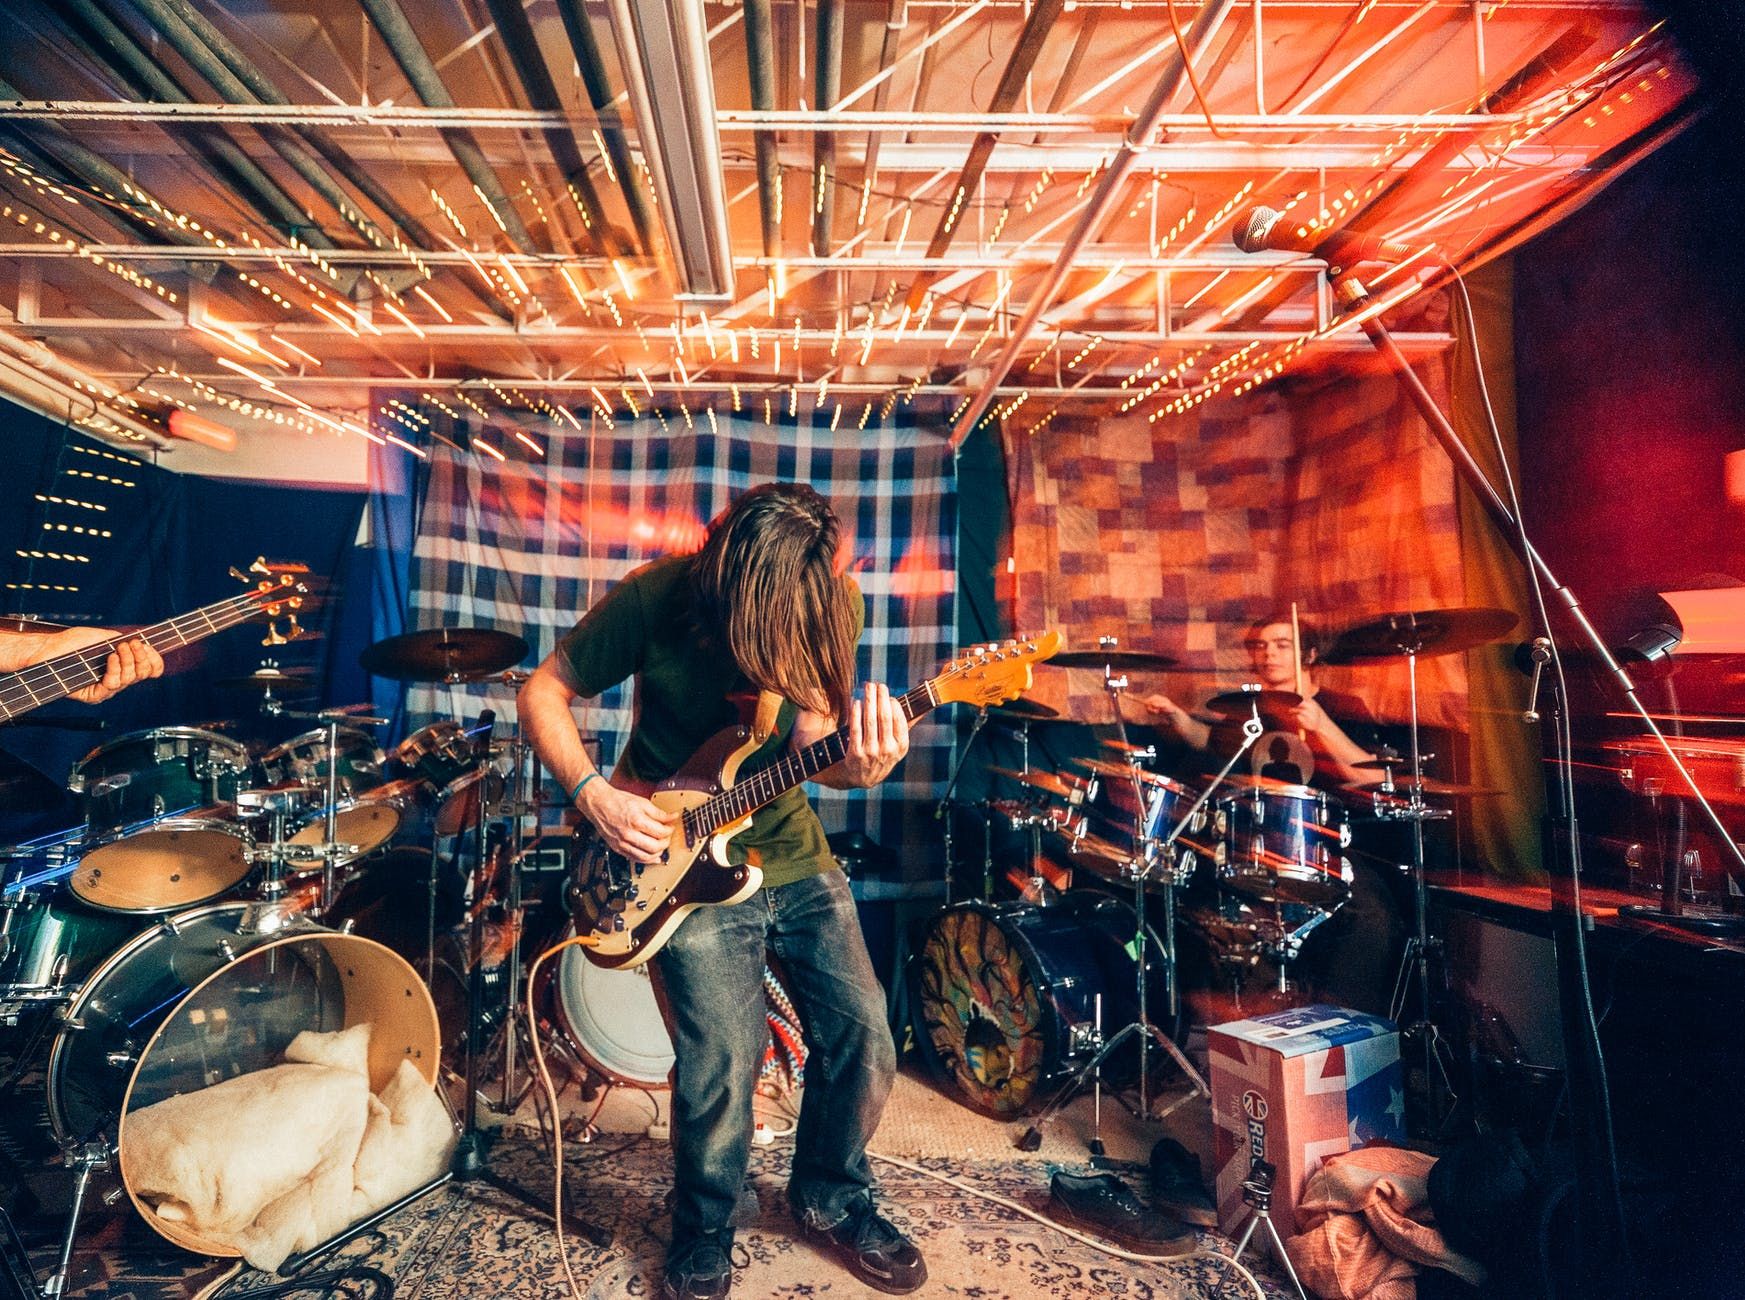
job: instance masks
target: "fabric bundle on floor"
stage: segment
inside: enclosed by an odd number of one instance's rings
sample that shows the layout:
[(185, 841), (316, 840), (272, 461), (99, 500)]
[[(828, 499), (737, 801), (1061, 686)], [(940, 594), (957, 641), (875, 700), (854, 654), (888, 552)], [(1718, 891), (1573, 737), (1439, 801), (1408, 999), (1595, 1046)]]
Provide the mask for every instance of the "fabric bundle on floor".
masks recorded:
[(333, 1033), (302, 1032), (287, 1049), (285, 1064), (243, 1075), (128, 1113), (124, 1143), (125, 1171), (133, 1194), (164, 1222), (239, 1251), (252, 1266), (273, 1272), (292, 1254), (308, 1249), (434, 1178), (446, 1168), (456, 1135), (446, 1105), (409, 1060), (404, 1060), (378, 1097), (369, 1090), (368, 1061), (370, 1027), (367, 1023)]
[(1324, 1300), (1415, 1300), (1417, 1271), (1424, 1266), (1445, 1269), (1473, 1286), (1485, 1281), (1483, 1266), (1450, 1248), (1434, 1225), (1426, 1178), (1436, 1159), (1423, 1153), (1398, 1148), (1367, 1147), (1328, 1158), (1309, 1178), (1294, 1210), (1300, 1231), (1285, 1242), (1289, 1258), (1307, 1289)]

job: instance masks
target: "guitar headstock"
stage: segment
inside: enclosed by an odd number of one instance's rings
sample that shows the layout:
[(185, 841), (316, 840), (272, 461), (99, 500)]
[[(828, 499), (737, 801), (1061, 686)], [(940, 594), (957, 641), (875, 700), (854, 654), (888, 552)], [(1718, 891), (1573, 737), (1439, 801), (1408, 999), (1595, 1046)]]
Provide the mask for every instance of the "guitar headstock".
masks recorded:
[(246, 595), (255, 603), (257, 613), (268, 619), (267, 633), (262, 640), (262, 645), (281, 645), (308, 635), (299, 624), (297, 614), (310, 594), (308, 566), (302, 564), (278, 562), (270, 564), (258, 556), (246, 573), (232, 566), (229, 570), (231, 576), (253, 588)]
[(1040, 634), (1017, 637), (1002, 643), (973, 646), (948, 663), (932, 683), (938, 702), (964, 702), (979, 708), (995, 705), (1016, 698), (1032, 684), (1032, 666), (1050, 658), (1062, 648), (1063, 638), (1059, 630), (1049, 630)]

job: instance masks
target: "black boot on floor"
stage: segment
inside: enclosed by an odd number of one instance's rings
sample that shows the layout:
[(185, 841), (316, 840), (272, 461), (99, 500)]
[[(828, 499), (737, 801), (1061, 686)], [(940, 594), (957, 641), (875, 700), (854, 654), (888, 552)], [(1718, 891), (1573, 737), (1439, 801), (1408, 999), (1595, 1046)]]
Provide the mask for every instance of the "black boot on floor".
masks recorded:
[(1180, 1143), (1168, 1137), (1158, 1140), (1152, 1150), (1149, 1163), (1152, 1204), (1157, 1208), (1180, 1219), (1185, 1223), (1208, 1228), (1217, 1226), (1216, 1205), (1207, 1192), (1199, 1160)]
[(864, 1283), (888, 1294), (904, 1294), (918, 1289), (927, 1279), (926, 1264), (915, 1244), (893, 1224), (877, 1212), (868, 1197), (861, 1196), (851, 1203), (847, 1216), (830, 1228), (813, 1227), (802, 1213), (797, 1215), (804, 1238), (830, 1253)]
[(1138, 1253), (1152, 1255), (1180, 1255), (1192, 1252), (1198, 1246), (1194, 1232), (1179, 1220), (1144, 1207), (1122, 1181), (1109, 1174), (1079, 1176), (1057, 1171), (1050, 1181), (1051, 1204), (1070, 1225), (1112, 1240)]
[(669, 1251), (660, 1294), (663, 1300), (726, 1300), (731, 1290), (733, 1232), (730, 1228), (693, 1237)]

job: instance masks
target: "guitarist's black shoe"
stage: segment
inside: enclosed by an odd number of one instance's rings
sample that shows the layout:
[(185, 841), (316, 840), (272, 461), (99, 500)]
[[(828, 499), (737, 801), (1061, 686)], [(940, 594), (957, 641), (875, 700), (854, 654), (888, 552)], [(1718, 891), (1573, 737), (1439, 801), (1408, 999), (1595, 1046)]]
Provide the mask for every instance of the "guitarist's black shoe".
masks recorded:
[(862, 1196), (853, 1201), (846, 1216), (831, 1228), (815, 1228), (800, 1218), (803, 1237), (833, 1256), (866, 1285), (890, 1294), (904, 1294), (918, 1289), (927, 1279), (926, 1263), (914, 1243), (888, 1220), (876, 1212), (869, 1197)]
[(676, 1247), (669, 1254), (660, 1294), (663, 1300), (726, 1300), (731, 1291), (733, 1233), (731, 1228), (699, 1235)]

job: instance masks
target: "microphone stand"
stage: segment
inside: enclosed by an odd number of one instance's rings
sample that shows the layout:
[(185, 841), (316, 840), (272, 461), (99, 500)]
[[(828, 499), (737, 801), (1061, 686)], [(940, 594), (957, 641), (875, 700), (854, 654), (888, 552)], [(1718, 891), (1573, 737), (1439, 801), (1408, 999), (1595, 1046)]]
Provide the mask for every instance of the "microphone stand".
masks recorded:
[[(1623, 1284), (1618, 1258), (1628, 1259), (1626, 1225), (1621, 1204), (1614, 1133), (1600, 1047), (1587, 986), (1584, 927), (1588, 921), (1578, 908), (1580, 864), (1571, 772), (1563, 765), (1552, 763), (1562, 836), (1552, 860), (1563, 857), (1568, 887), (1551, 889), (1552, 913), (1563, 916), (1570, 942), (1556, 945), (1571, 1102), (1586, 1191), (1583, 1197), (1591, 1229), (1583, 1238), (1596, 1247), (1589, 1261), (1590, 1279), (1604, 1290), (1615, 1291)], [(1544, 584), (1609, 677), (1613, 687), (1667, 758), (1743, 871), (1745, 856), (1639, 697), (1633, 681), (1589, 619), (1575, 595), (1557, 577), (1526, 534), (1525, 527), (1480, 466), (1381, 321), (1363, 284), (1337, 267), (1329, 267), (1333, 290), (1341, 303), (1355, 312), (1360, 326), (1399, 381), (1440, 446), (1523, 560)], [(1558, 676), (1552, 681), (1559, 734), (1568, 726), (1568, 707)]]
[(963, 747), (955, 757), (946, 786), (934, 809), (934, 818), (942, 823), (942, 843), (944, 851), (944, 902), (948, 907), (952, 900), (953, 850), (953, 824), (952, 811), (955, 805), (952, 797), (966, 761), (977, 737), (987, 721), (987, 707), (983, 706), (976, 710), (970, 733)]

